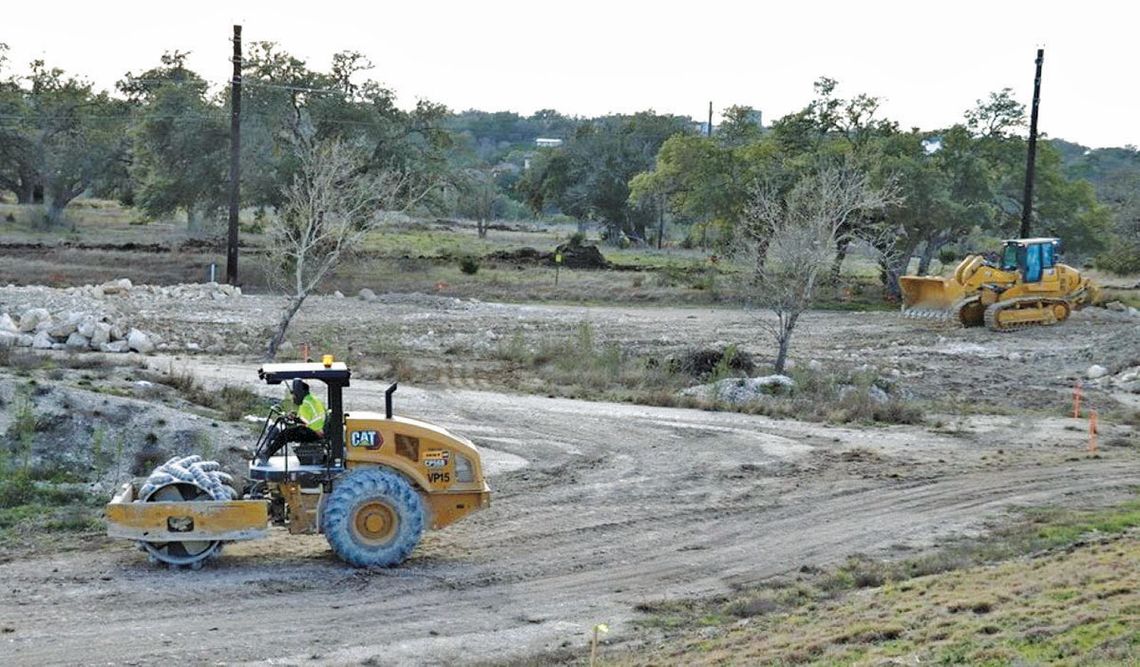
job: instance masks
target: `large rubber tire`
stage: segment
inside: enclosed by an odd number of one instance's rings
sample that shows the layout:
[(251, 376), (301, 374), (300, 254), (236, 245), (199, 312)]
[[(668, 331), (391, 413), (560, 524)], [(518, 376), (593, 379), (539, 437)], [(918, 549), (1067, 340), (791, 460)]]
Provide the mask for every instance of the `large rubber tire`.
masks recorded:
[(388, 469), (369, 469), (354, 471), (335, 481), (333, 490), (325, 503), (322, 514), (322, 531), (333, 550), (342, 560), (356, 567), (387, 567), (397, 565), (407, 559), (420, 541), (425, 524), (425, 509), (419, 494), (403, 476)]

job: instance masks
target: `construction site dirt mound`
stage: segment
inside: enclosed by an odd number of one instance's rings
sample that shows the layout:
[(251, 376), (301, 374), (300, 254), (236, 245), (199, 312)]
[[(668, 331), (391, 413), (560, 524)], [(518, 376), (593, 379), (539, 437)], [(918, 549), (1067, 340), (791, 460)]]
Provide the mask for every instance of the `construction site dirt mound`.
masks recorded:
[(605, 269), (610, 267), (610, 263), (606, 260), (596, 245), (590, 245), (578, 244), (571, 241), (557, 246), (556, 253), (562, 254), (562, 265), (569, 268), (582, 269)]
[(493, 261), (504, 262), (521, 265), (529, 265), (550, 264), (554, 264), (553, 253), (540, 251), (532, 247), (524, 247), (513, 250), (506, 250), (493, 252), (485, 255), (484, 259)]
[(485, 255), (483, 259), (520, 265), (538, 265), (553, 266), (557, 264), (557, 255), (561, 255), (563, 267), (575, 269), (602, 269), (611, 268), (611, 264), (606, 260), (596, 245), (583, 245), (570, 242), (559, 245), (553, 252), (546, 252), (530, 247), (499, 251)]
[(711, 348), (692, 350), (669, 356), (666, 360), (668, 367), (675, 372), (681, 372), (703, 381), (719, 368), (737, 374), (752, 375), (756, 368), (750, 356), (738, 352), (733, 348), (717, 349)]

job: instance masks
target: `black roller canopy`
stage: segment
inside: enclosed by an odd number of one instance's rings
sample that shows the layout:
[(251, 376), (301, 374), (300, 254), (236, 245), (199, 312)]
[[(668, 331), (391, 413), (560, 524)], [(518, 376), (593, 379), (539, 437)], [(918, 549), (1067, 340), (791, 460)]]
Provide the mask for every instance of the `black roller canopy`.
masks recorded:
[(349, 386), (351, 371), (344, 362), (335, 362), (327, 367), (320, 363), (286, 363), (266, 364), (258, 370), (258, 376), (268, 384), (276, 384), (295, 379), (309, 380), (310, 379), (322, 381), (329, 385), (344, 386)]

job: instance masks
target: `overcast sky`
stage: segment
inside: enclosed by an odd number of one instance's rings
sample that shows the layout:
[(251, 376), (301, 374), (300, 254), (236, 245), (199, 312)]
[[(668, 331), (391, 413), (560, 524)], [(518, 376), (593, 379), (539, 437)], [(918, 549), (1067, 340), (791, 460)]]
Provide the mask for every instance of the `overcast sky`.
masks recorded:
[(0, 17), (0, 42), (9, 43), (12, 65), (22, 70), (30, 59), (39, 57), (108, 88), (125, 73), (154, 66), (164, 50), (191, 51), (190, 66), (215, 83), (228, 80), (231, 24), (242, 23), (245, 41), (273, 40), (317, 69), (326, 69), (334, 51), (353, 49), (366, 53), (376, 66), (370, 75), (395, 90), (405, 107), (424, 97), (455, 109), (509, 110), (527, 114), (543, 107), (584, 116), (649, 109), (703, 118), (711, 99), (717, 112), (734, 103), (761, 108), (765, 123), (804, 106), (812, 97), (812, 82), (822, 74), (838, 80), (843, 97), (863, 92), (885, 98), (884, 113), (904, 127), (938, 128), (958, 121), (976, 99), (1007, 86), (1029, 107), (1036, 47), (1046, 48), (1040, 126), (1042, 133), (1097, 147), (1140, 143), (1140, 85), (1137, 81), (1137, 6), (1128, 1), (1008, 2), (1002, 0), (794, 2), (661, 1), (419, 0), (352, 2), (230, 1), (167, 2), (115, 1), (66, 3), (46, 1), (8, 3)]

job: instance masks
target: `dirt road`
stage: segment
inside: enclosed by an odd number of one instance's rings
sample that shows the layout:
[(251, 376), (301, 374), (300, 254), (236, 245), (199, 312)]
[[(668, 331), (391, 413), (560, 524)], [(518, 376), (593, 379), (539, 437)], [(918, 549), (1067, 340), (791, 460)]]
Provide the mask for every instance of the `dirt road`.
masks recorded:
[[(1082, 456), (1083, 433), (1066, 420), (975, 416), (938, 432), (923, 427), (837, 428), (752, 416), (452, 390), (436, 394), (401, 386), (396, 411), (446, 424), (483, 446), (494, 496), (492, 508), (427, 538), (408, 563), (394, 570), (360, 572), (333, 559), (322, 537), (292, 538), (278, 532), (270, 540), (229, 546), (220, 561), (199, 572), (156, 570), (130, 545), (0, 564), (0, 664), (184, 663), (367, 664), (451, 664), (498, 660), (562, 648), (583, 648), (591, 625), (605, 621), (619, 638), (636, 614), (634, 604), (665, 597), (705, 595), (858, 552), (880, 554), (929, 544), (938, 537), (976, 529), (1011, 506), (1066, 500), (1096, 503), (1119, 497), (1140, 480), (1137, 456), (1131, 448), (1106, 448), (1099, 459)], [(349, 406), (382, 406), (382, 383), (354, 381)], [(233, 377), (235, 369), (203, 366), (202, 373)]]

